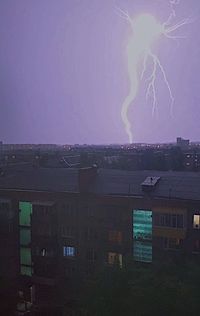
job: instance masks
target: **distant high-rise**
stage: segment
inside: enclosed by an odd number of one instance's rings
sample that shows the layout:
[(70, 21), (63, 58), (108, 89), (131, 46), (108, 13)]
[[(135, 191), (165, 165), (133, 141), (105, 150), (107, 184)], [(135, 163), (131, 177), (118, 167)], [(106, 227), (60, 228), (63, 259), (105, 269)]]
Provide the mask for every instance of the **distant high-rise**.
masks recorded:
[(176, 141), (177, 145), (178, 146), (182, 148), (188, 147), (190, 142), (189, 139), (184, 139), (180, 137), (177, 137), (177, 143)]

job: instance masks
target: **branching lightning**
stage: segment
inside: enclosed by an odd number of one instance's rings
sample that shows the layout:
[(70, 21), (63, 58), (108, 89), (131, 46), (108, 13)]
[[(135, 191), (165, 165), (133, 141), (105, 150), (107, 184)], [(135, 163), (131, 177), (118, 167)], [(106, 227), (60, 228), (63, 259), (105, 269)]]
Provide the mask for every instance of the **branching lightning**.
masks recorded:
[(171, 12), (167, 20), (161, 24), (150, 14), (143, 14), (132, 20), (127, 11), (124, 11), (118, 8), (119, 15), (128, 21), (131, 27), (133, 36), (130, 39), (127, 46), (128, 72), (130, 83), (130, 87), (129, 92), (122, 105), (121, 115), (130, 144), (133, 142), (133, 137), (131, 129), (131, 124), (128, 117), (128, 111), (131, 104), (136, 98), (139, 86), (139, 79), (138, 68), (142, 59), (143, 61), (143, 66), (140, 78), (142, 80), (147, 69), (147, 64), (149, 60), (152, 61), (153, 66), (149, 78), (147, 78), (148, 84), (146, 94), (146, 98), (151, 97), (152, 99), (152, 114), (154, 114), (157, 106), (156, 87), (156, 80), (157, 72), (160, 71), (169, 94), (170, 106), (170, 114), (173, 115), (173, 111), (174, 97), (164, 68), (157, 55), (153, 53), (151, 47), (154, 42), (162, 35), (170, 39), (176, 40), (184, 37), (174, 34), (174, 32), (186, 24), (190, 23), (191, 19), (187, 18), (180, 21), (176, 24), (171, 24), (176, 15), (174, 5), (178, 4), (179, 0), (170, 0)]

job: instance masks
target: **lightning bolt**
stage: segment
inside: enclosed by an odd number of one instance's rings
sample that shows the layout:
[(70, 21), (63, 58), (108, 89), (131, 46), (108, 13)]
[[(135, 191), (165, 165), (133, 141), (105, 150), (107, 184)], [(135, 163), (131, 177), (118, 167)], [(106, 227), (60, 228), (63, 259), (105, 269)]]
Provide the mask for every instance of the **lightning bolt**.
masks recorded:
[[(151, 60), (153, 65), (150, 76), (147, 79), (148, 83), (146, 93), (146, 100), (150, 97), (152, 98), (152, 116), (155, 112), (158, 104), (156, 94), (156, 79), (158, 70), (162, 74), (163, 80), (168, 91), (170, 100), (169, 104), (170, 110), (170, 115), (173, 116), (174, 97), (164, 68), (157, 55), (153, 53), (151, 47), (154, 41), (158, 39), (162, 35), (170, 39), (177, 40), (185, 37), (174, 34), (174, 32), (183, 26), (193, 21), (189, 18), (184, 19), (175, 24), (171, 24), (176, 15), (174, 6), (178, 4), (180, 0), (170, 0), (170, 6), (171, 8), (169, 17), (164, 23), (160, 24), (153, 16), (146, 14), (139, 16), (132, 20), (127, 11), (117, 8), (119, 16), (127, 20), (131, 27), (133, 35), (128, 43), (127, 47), (128, 69), (128, 73), (130, 84), (129, 92), (122, 105), (121, 116), (130, 143), (133, 143), (133, 137), (131, 129), (131, 124), (128, 117), (128, 112), (131, 104), (136, 98), (139, 87), (139, 83), (143, 78), (147, 69), (147, 63)], [(142, 59), (143, 61), (143, 67), (139, 81), (138, 67)]]

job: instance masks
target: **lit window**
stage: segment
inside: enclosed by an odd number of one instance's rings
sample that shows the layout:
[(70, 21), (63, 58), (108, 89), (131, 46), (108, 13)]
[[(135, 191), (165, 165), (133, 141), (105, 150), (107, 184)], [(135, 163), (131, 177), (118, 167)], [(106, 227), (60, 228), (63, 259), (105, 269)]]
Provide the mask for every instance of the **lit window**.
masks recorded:
[(63, 249), (63, 256), (72, 257), (76, 256), (75, 255), (75, 247), (68, 246), (64, 246)]
[(20, 244), (25, 246), (29, 246), (29, 245), (31, 241), (31, 233), (30, 229), (25, 228), (21, 228), (20, 231)]
[(31, 224), (32, 205), (31, 203), (27, 202), (19, 202), (19, 206), (20, 212), (19, 221), (20, 225), (25, 226), (30, 226)]
[(31, 252), (30, 248), (22, 247), (20, 249), (20, 264), (23, 265), (31, 265)]
[(134, 244), (134, 260), (137, 261), (142, 262), (146, 262), (148, 263), (152, 262), (152, 245), (151, 243), (147, 243), (139, 241), (136, 241)]
[(108, 262), (110, 265), (119, 264), (120, 267), (122, 267), (122, 254), (111, 252), (109, 252), (108, 255)]
[(45, 248), (41, 249), (41, 256), (44, 256), (42, 257), (46, 256), (47, 252)]
[[(133, 234), (134, 240), (139, 240), (143, 241), (147, 240), (151, 241), (152, 239), (152, 211), (144, 210), (134, 210), (133, 213)], [(163, 219), (164, 221), (164, 216)]]
[(200, 215), (194, 215), (193, 218), (193, 228), (196, 229), (200, 229)]
[(52, 257), (56, 254), (55, 253), (54, 249), (50, 248), (41, 248), (37, 246), (36, 246), (33, 251), (35, 252), (33, 253), (37, 256), (46, 257)]
[(20, 270), (21, 274), (24, 275), (31, 276), (32, 274), (32, 270), (31, 266), (29, 266), (21, 265)]
[[(150, 210), (133, 210), (133, 230), (134, 246), (133, 251), (134, 259), (135, 261), (146, 262), (152, 262), (152, 211)], [(161, 217), (161, 224), (163, 227), (165, 219), (164, 215), (163, 214)]]

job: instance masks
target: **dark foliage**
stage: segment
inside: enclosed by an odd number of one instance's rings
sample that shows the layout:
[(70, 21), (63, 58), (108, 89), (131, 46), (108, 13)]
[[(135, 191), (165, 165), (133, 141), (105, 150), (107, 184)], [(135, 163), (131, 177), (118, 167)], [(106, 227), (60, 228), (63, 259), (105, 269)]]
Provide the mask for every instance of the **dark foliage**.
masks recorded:
[(196, 316), (200, 314), (200, 268), (196, 263), (170, 264), (148, 266), (135, 265), (121, 269), (117, 266), (112, 268), (108, 267), (99, 275), (96, 281), (89, 285), (82, 301), (81, 315), (96, 316), (150, 316), (185, 315)]

